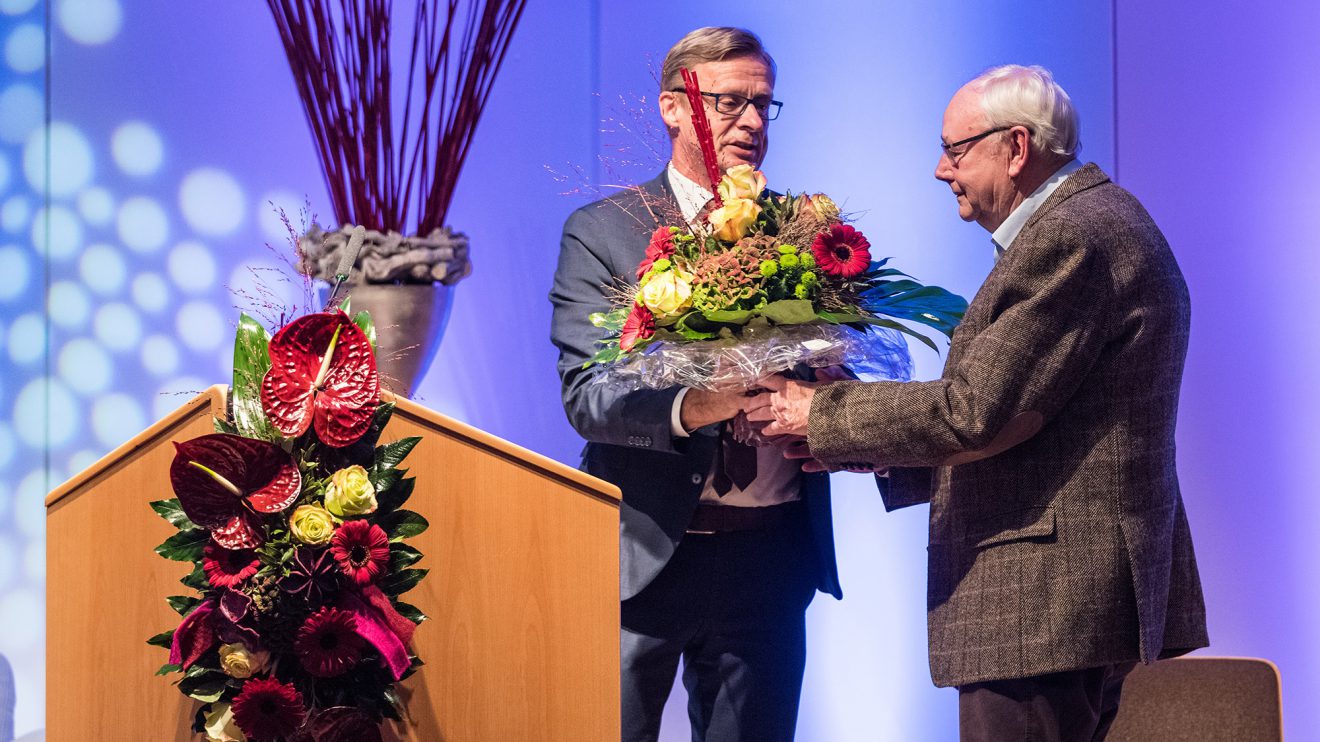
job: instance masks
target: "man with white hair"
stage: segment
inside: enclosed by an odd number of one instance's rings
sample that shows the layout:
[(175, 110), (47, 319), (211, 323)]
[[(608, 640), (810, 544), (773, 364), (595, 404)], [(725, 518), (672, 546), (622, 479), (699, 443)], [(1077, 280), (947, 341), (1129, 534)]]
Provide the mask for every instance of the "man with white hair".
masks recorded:
[(1176, 656), (1207, 644), (1204, 603), (1176, 472), (1173, 432), (1189, 327), (1189, 297), (1180, 271), (1164, 237), (1139, 202), (1094, 165), (1077, 162), (1078, 122), (1071, 102), (1046, 69), (1013, 65), (991, 69), (957, 91), (945, 113), (937, 178), (952, 187), (961, 217), (991, 232), (997, 261), (952, 339), (943, 377), (931, 382), (841, 382), (818, 385), (772, 379), (773, 392), (747, 402), (750, 418), (773, 421), (764, 432), (806, 436), (799, 453), (816, 459), (809, 466), (888, 468), (878, 480), (887, 509), (930, 502), (928, 613), (931, 670), (935, 685), (959, 687), (962, 740), (1103, 740), (1115, 715), (1123, 680), (1137, 662)]

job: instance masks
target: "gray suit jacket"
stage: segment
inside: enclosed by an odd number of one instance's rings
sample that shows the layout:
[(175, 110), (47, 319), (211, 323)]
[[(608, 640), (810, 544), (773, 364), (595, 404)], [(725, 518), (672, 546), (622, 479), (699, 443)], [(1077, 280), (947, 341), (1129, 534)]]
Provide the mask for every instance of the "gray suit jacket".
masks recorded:
[(809, 443), (815, 456), (830, 463), (857, 462), (899, 467), (881, 487), (888, 508), (930, 501), (928, 616), (931, 672), (937, 686), (961, 685), (1177, 655), (1207, 644), (1204, 604), (1175, 467), (1174, 429), (1189, 328), (1189, 298), (1182, 275), (1162, 234), (1138, 201), (1090, 163), (1069, 177), (1034, 214), (982, 285), (953, 337), (942, 379), (918, 383), (837, 383), (821, 388), (812, 403)]
[[(589, 323), (589, 314), (610, 309), (605, 290), (619, 277), (631, 278), (644, 255), (650, 237), (663, 215), (654, 215), (650, 209), (662, 204), (678, 209), (663, 174), (641, 186), (580, 208), (566, 220), (551, 298), (554, 307), (550, 337), (561, 353), (558, 364), (565, 410), (573, 426), (588, 442), (583, 452), (583, 470), (620, 487), (623, 497), (621, 512), (621, 595), (624, 600), (637, 594), (656, 576), (671, 557), (692, 517), (718, 446), (713, 425), (685, 439), (672, 436), (671, 409), (679, 388), (625, 392), (593, 382), (601, 367), (582, 368), (583, 363), (595, 354), (605, 331)], [(841, 597), (835, 562), (827, 476), (821, 475), (801, 476), (801, 494), (808, 506), (819, 564), (818, 588), (823, 591)]]

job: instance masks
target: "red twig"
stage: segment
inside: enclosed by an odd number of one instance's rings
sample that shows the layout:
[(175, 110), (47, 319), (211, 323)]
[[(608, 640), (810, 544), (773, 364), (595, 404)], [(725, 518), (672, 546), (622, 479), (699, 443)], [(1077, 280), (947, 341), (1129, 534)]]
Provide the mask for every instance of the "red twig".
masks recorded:
[[(401, 112), (395, 108), (390, 49), (392, 0), (266, 0), (284, 48), (338, 221), (407, 234), (427, 234), (444, 223), (457, 181), (496, 76), (527, 0), (417, 0)], [(435, 8), (443, 1), (443, 14)]]
[(715, 149), (712, 130), (707, 117), (696, 73), (682, 67), (681, 72), (684, 82), (685, 90), (692, 112), (692, 122), (710, 182), (711, 191), (714, 195), (712, 208), (718, 208), (723, 205), (718, 190), (721, 174)]

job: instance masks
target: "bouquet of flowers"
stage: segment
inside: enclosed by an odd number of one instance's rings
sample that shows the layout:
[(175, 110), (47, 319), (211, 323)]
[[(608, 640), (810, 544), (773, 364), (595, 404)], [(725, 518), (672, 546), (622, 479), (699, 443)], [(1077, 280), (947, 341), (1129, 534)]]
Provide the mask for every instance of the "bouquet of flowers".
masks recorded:
[(909, 379), (912, 365), (902, 334), (912, 336), (934, 349), (933, 341), (897, 320), (925, 325), (949, 336), (967, 307), (966, 300), (941, 288), (923, 285), (888, 265), (889, 259), (872, 260), (870, 243), (862, 233), (845, 222), (838, 206), (827, 195), (779, 195), (767, 192), (764, 175), (747, 164), (732, 168), (716, 181), (716, 208), (695, 226), (662, 225), (654, 231), (633, 285), (616, 291), (613, 311), (591, 315), (593, 323), (609, 332), (601, 350), (587, 362), (612, 364), (604, 379), (636, 388), (663, 388), (674, 384), (717, 391), (747, 389), (759, 378), (803, 364), (818, 367), (846, 363), (853, 371), (888, 379)]
[(379, 740), (382, 719), (400, 719), (394, 685), (422, 663), (408, 650), (415, 627), (426, 617), (398, 597), (418, 584), (428, 570), (411, 568), (423, 555), (403, 542), (428, 528), (424, 517), (403, 508), (415, 485), (399, 465), (420, 439), (412, 438), (376, 445), (394, 405), (381, 401), (374, 349), (374, 327), (365, 312), (351, 318), (342, 310), (301, 316), (270, 337), (260, 323), (243, 314), (235, 340), (232, 422), (216, 419), (216, 433), (178, 443), (169, 476), (176, 498), (150, 503), (154, 510), (179, 530), (155, 550), (163, 557), (193, 565), (182, 583), (196, 593), (167, 599), (183, 619), (176, 628), (151, 638), (148, 643), (169, 649), (169, 661), (157, 674), (182, 673), (179, 690), (201, 703), (193, 727), (212, 741), (275, 740)]

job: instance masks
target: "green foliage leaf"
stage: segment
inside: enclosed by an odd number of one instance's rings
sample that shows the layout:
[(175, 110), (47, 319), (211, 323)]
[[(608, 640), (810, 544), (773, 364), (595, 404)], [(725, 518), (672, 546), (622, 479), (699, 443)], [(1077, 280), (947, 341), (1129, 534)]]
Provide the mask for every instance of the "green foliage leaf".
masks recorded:
[(966, 299), (938, 286), (927, 286), (910, 279), (875, 281), (863, 294), (859, 305), (865, 311), (929, 326), (949, 337), (962, 319), (967, 307)]
[(589, 314), (589, 321), (595, 326), (603, 329), (612, 334), (617, 334), (621, 332), (627, 318), (631, 311), (629, 307), (619, 307), (607, 312), (600, 312)]
[(750, 320), (753, 315), (753, 310), (710, 310), (702, 313), (704, 317), (712, 322), (737, 325), (744, 325)]
[(264, 326), (244, 312), (240, 317), (234, 345), (232, 390), (230, 399), (233, 415), (233, 421), (238, 434), (262, 440), (277, 441), (282, 438), (267, 419), (261, 403), (261, 383), (271, 364), (268, 351), (270, 337)]
[(228, 421), (220, 418), (213, 418), (213, 426), (214, 432), (235, 435), (239, 434), (235, 425)]
[(396, 468), (422, 439), (416, 436), (404, 438), (396, 442), (377, 447), (375, 458), (375, 468), (379, 471)]
[(161, 676), (182, 671), (182, 666), (168, 663), (163, 665), (156, 671), (155, 676)]
[(375, 522), (387, 533), (393, 543), (406, 538), (412, 538), (424, 532), (429, 526), (428, 521), (417, 512), (399, 509), (389, 513)]
[(181, 531), (168, 539), (155, 549), (156, 553), (165, 558), (176, 561), (191, 562), (199, 561), (206, 543), (210, 540), (210, 532), (202, 528), (193, 528)]
[(883, 327), (899, 331), (916, 339), (937, 352), (938, 348), (934, 342), (925, 336), (898, 322), (886, 318), (847, 313), (839, 313), (821, 312), (817, 315), (822, 319), (834, 324), (867, 325)]
[(373, 351), (377, 349), (377, 335), (373, 320), (368, 312), (364, 309), (353, 316), (353, 321), (363, 332), (367, 337)]
[(169, 605), (181, 616), (185, 616), (194, 608), (202, 602), (201, 598), (194, 596), (170, 596), (166, 598)]
[(770, 302), (760, 309), (760, 314), (776, 324), (804, 324), (809, 323), (817, 319), (817, 313), (810, 301), (798, 299), (786, 299)]
[(148, 639), (146, 643), (150, 645), (170, 649), (172, 646), (172, 641), (175, 630), (171, 630), (158, 634)]
[(179, 688), (185, 695), (204, 703), (211, 703), (219, 700), (225, 691), (229, 678), (220, 670), (194, 665), (179, 682)]
[(200, 563), (195, 565), (193, 570), (179, 581), (184, 585), (197, 591), (202, 592), (209, 588), (209, 581), (201, 564)]
[(401, 543), (395, 543), (390, 545), (390, 562), (389, 566), (391, 572), (400, 571), (411, 566), (423, 558), (422, 553), (415, 548)]
[(427, 620), (427, 616), (419, 609), (415, 606), (401, 601), (395, 601), (394, 606), (399, 613), (409, 620), (416, 624), (420, 624)]
[(378, 511), (382, 516), (398, 509), (411, 497), (415, 487), (415, 478), (406, 478), (401, 480), (389, 489), (382, 493), (378, 493)]
[(425, 577), (429, 570), (425, 569), (407, 569), (400, 572), (394, 573), (383, 579), (378, 585), (383, 592), (391, 596), (397, 596), (412, 589)]
[(178, 498), (154, 501), (149, 504), (154, 511), (172, 525), (181, 530), (189, 530), (199, 528), (187, 516), (184, 512)]

